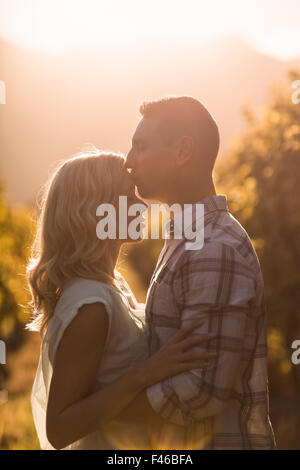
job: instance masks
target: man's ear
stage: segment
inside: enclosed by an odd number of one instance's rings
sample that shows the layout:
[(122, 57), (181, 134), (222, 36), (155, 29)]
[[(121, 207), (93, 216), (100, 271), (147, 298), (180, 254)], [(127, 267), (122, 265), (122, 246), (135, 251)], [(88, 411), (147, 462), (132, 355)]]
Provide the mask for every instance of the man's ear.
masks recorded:
[(183, 136), (177, 141), (176, 146), (176, 163), (178, 166), (182, 166), (189, 162), (191, 159), (193, 155), (194, 151), (194, 141), (193, 137), (189, 136)]

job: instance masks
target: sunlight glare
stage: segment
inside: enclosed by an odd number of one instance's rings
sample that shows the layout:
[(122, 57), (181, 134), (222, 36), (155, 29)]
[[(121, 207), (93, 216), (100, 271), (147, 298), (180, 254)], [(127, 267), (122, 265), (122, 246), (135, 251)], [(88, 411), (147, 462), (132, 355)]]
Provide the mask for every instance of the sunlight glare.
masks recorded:
[(221, 34), (230, 33), (230, 22), (235, 18), (232, 0), (227, 3), (219, 2), (217, 8), (214, 0), (205, 3), (191, 0), (185, 3), (177, 0), (154, 1), (145, 3), (137, 0), (124, 1), (120, 0), (103, 1), (96, 0), (28, 0), (27, 10), (23, 9), (20, 15), (15, 2), (15, 10), (11, 7), (11, 16), (14, 22), (9, 28), (14, 32), (15, 39), (30, 47), (58, 51), (73, 48), (111, 44), (133, 43), (137, 46), (140, 40), (155, 39), (159, 40), (169, 37), (181, 40), (201, 41), (211, 39)]
[(286, 7), (280, 0), (225, 0), (212, 0), (208, 2), (199, 0), (154, 0), (150, 1), (143, 0), (0, 0), (1, 15), (0, 20), (0, 33), (26, 47), (57, 53), (65, 50), (114, 45), (137, 48), (147, 41), (155, 46), (162, 44), (165, 40), (198, 44), (226, 36), (238, 36), (262, 51), (283, 58), (300, 55), (299, 26), (297, 19), (300, 13), (299, 0), (286, 0)]

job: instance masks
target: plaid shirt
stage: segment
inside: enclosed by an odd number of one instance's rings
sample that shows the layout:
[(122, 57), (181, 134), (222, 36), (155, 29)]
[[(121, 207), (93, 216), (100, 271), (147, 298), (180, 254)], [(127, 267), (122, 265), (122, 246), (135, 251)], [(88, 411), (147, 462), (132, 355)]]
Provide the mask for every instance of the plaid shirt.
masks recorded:
[[(217, 355), (206, 367), (179, 374), (147, 388), (146, 392), (151, 406), (165, 421), (153, 433), (153, 447), (159, 449), (275, 449), (275, 440), (269, 417), (267, 365), (266, 316), (264, 306), (262, 273), (254, 248), (246, 232), (235, 218), (228, 212), (226, 196), (220, 195), (207, 198), (200, 202), (204, 205), (204, 246), (197, 250), (185, 250), (186, 238), (165, 240), (165, 244), (152, 277), (146, 300), (146, 321), (148, 329), (150, 354), (154, 353), (174, 335), (180, 327), (189, 325), (190, 320), (205, 319), (204, 325), (196, 329), (197, 333), (217, 333), (217, 338), (196, 347), (200, 351), (216, 351)], [(174, 224), (179, 219), (175, 215)]]

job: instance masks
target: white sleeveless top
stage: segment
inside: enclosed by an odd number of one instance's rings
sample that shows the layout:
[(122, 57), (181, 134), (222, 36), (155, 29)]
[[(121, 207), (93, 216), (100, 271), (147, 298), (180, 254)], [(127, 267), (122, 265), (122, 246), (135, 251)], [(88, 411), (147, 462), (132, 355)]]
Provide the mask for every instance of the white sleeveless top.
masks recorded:
[[(147, 335), (147, 329), (145, 324), (144, 305), (137, 302), (128, 285), (121, 275), (117, 272), (117, 280), (120, 288), (99, 281), (80, 278), (73, 279), (66, 285), (57, 303), (54, 314), (49, 323), (47, 331), (41, 345), (40, 356), (31, 396), (31, 403), (34, 421), (40, 443), (41, 449), (53, 449), (46, 436), (46, 412), (55, 356), (59, 344), (65, 330), (76, 315), (79, 308), (86, 304), (100, 302), (105, 305), (109, 320), (108, 333), (100, 365), (95, 380), (95, 387), (105, 386), (124, 374), (131, 367), (149, 357)], [(66, 449), (124, 449), (145, 448), (143, 442), (146, 431), (133, 422), (120, 423), (116, 421), (111, 423), (105, 430), (97, 431), (69, 445)]]

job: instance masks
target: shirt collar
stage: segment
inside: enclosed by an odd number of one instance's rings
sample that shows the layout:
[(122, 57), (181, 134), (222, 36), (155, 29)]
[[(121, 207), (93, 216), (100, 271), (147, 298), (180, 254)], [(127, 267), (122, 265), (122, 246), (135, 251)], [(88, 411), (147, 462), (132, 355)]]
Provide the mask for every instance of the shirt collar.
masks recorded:
[[(165, 237), (167, 240), (167, 235), (170, 234), (170, 238), (173, 239), (172, 235), (174, 235), (176, 228), (178, 231), (178, 233), (182, 233), (184, 238), (188, 231), (195, 230), (195, 223), (202, 215), (204, 219), (210, 214), (219, 211), (228, 211), (227, 199), (226, 195), (215, 195), (203, 199), (198, 202), (191, 204), (187, 204), (183, 211), (177, 211), (173, 218), (169, 220), (165, 226)], [(196, 206), (201, 204), (204, 206), (202, 211), (197, 211)], [(193, 222), (186, 225), (185, 231), (183, 231), (185, 217), (188, 222)]]

